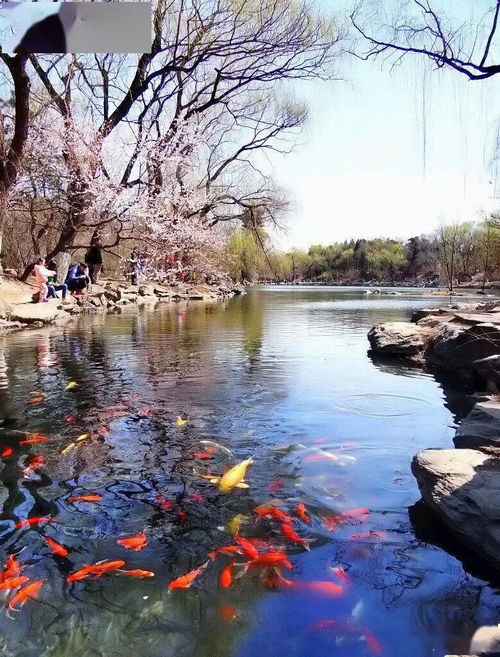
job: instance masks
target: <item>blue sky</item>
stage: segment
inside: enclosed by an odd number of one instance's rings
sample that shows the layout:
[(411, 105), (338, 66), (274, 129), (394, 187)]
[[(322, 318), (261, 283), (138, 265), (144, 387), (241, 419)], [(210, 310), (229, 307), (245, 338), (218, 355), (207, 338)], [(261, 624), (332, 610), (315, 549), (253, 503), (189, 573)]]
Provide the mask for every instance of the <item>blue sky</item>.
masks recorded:
[[(492, 161), (499, 118), (500, 79), (472, 82), (454, 71), (431, 71), (427, 62), (417, 57), (408, 57), (400, 67), (391, 73), (388, 66), (381, 68), (381, 62), (364, 62), (350, 57), (338, 66), (345, 81), (322, 83), (301, 83), (294, 88), (297, 97), (305, 99), (310, 107), (310, 119), (302, 138), (302, 145), (291, 154), (273, 159), (273, 175), (289, 192), (293, 208), (287, 219), (287, 233), (275, 235), (277, 243), (284, 248), (361, 237), (388, 236), (402, 238), (432, 231), (441, 223), (478, 218), (481, 212), (490, 212), (499, 208), (498, 198), (499, 182), (496, 178)], [(491, 6), (490, 0), (469, 0), (477, 8)], [(422, 110), (424, 91), (426, 111)], [(424, 132), (427, 146), (424, 158)]]

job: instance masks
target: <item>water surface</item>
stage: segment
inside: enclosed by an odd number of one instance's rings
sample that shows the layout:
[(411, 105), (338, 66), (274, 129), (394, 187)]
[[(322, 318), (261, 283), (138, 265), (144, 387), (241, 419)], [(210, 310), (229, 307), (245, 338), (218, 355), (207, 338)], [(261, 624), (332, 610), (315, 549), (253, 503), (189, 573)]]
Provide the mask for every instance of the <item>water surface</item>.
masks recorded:
[[(497, 590), (479, 574), (470, 575), (460, 560), (428, 540), (426, 513), (416, 522), (414, 505), (420, 497), (409, 467), (414, 452), (427, 447), (451, 447), (456, 422), (471, 407), (471, 398), (415, 366), (372, 359), (367, 355), (366, 331), (377, 322), (407, 319), (413, 309), (444, 303), (442, 298), (365, 295), (351, 288), (256, 288), (247, 295), (221, 304), (164, 305), (155, 311), (133, 309), (107, 316), (87, 316), (66, 327), (25, 332), (1, 340), (0, 411), (6, 421), (0, 448), (13, 447), (13, 456), (3, 459), (0, 526), (1, 560), (17, 551), (29, 577), (44, 580), (39, 600), (30, 600), (12, 621), (0, 612), (2, 655), (52, 657), (77, 656), (206, 657), (360, 657), (377, 653), (397, 657), (462, 654), (475, 627), (498, 622)], [(240, 533), (286, 547), (294, 570), (282, 572), (300, 587), (268, 587), (254, 569), (226, 589), (216, 580), (228, 557), (211, 564), (189, 589), (168, 591), (168, 582), (205, 562), (209, 551), (233, 540), (222, 528), (237, 514), (249, 516)], [(294, 529), (310, 542), (310, 552), (285, 540), (277, 523), (254, 520), (253, 507), (270, 501), (290, 513), (302, 501), (314, 521), (308, 525), (295, 520)], [(117, 574), (70, 584), (65, 577), (76, 569), (103, 559), (126, 559), (126, 567), (155, 571), (155, 579), (136, 579)], [(256, 460), (247, 477), (250, 488), (223, 494), (197, 473), (220, 473), (250, 455)], [(357, 507), (371, 511), (359, 524), (343, 522), (329, 532), (327, 519)], [(115, 539), (145, 531), (149, 545), (138, 553), (124, 550)], [(340, 597), (328, 597), (304, 585), (315, 580), (340, 583), (346, 588)], [(24, 461), (31, 453), (45, 456), (45, 466), (24, 478)], [(53, 516), (52, 523), (16, 530), (16, 523), (31, 516)], [(36, 445), (20, 444), (22, 432), (46, 433), (50, 440)], [(68, 547), (68, 557), (55, 557), (43, 538), (49, 536)], [(100, 503), (69, 503), (68, 498), (85, 492), (102, 494)], [(232, 451), (216, 450), (205, 460), (202, 440), (214, 441)], [(86, 431), (93, 436), (63, 456), (60, 451)], [(347, 585), (330, 569), (342, 567), (350, 579)], [(174, 504), (171, 509), (160, 508), (158, 492)], [(369, 530), (384, 534), (358, 539), (349, 537)], [(178, 415), (190, 419), (184, 428), (174, 425)], [(73, 390), (64, 390), (69, 380), (79, 383)], [(27, 403), (36, 395), (44, 397), (40, 403)], [(377, 642), (365, 640), (370, 632)]]

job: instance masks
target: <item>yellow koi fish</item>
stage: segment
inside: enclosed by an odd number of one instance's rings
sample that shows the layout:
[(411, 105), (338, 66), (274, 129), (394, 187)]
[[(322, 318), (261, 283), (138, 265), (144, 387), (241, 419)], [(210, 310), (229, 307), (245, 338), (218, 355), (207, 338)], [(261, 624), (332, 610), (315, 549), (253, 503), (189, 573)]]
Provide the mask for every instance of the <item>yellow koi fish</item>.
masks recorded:
[(68, 383), (65, 389), (66, 390), (70, 390), (78, 386), (78, 383), (74, 381), (72, 381)]
[(253, 462), (252, 458), (249, 458), (231, 468), (221, 477), (216, 479), (213, 483), (217, 483), (219, 490), (225, 492), (230, 491), (233, 487), (244, 488), (248, 488), (248, 484), (244, 483), (244, 479), (248, 466), (252, 464)]
[(175, 423), (177, 427), (178, 426), (184, 426), (186, 423), (187, 425), (187, 420), (182, 419), (180, 416), (178, 416)]

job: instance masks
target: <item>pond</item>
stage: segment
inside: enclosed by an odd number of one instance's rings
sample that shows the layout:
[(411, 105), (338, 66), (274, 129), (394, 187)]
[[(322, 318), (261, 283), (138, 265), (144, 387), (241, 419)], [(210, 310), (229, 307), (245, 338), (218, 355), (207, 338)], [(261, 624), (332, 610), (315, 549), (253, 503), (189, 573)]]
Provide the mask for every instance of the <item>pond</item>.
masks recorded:
[[(376, 654), (398, 657), (463, 654), (477, 625), (498, 623), (497, 588), (435, 541), (430, 516), (416, 504), (420, 497), (410, 470), (411, 457), (423, 447), (451, 447), (456, 422), (471, 408), (471, 397), (417, 367), (368, 357), (366, 333), (376, 322), (407, 319), (413, 309), (442, 304), (444, 299), (409, 296), (366, 295), (356, 289), (262, 287), (224, 303), (166, 305), (102, 316), (85, 316), (67, 327), (28, 331), (2, 339), (0, 354), (0, 392), (2, 471), (0, 533), (2, 566), (12, 553), (30, 582), (42, 581), (38, 596), (7, 608), (16, 591), (0, 590), (4, 604), (0, 618), (2, 655), (49, 657), (75, 656), (208, 657), (359, 657)], [(209, 479), (252, 456), (245, 480), (249, 487), (222, 492)], [(239, 534), (251, 540), (260, 557), (238, 554), (208, 556), (217, 546), (234, 545), (233, 530), (241, 522)], [(71, 573), (102, 560), (125, 561), (117, 570), (68, 582)], [(169, 589), (169, 583), (208, 562), (188, 588)], [(116, 540), (145, 533), (148, 545), (136, 551), (121, 546)], [(277, 569), (262, 564), (262, 555), (272, 550), (289, 556)], [(222, 570), (233, 575), (233, 583), (225, 588), (219, 581)], [(253, 510), (263, 504), (280, 509), (271, 516)], [(155, 577), (140, 577), (123, 570), (151, 570)], [(66, 548), (60, 555), (47, 541), (47, 537)], [(94, 501), (71, 500), (79, 495), (97, 495)], [(296, 512), (302, 502), (307, 515)]]

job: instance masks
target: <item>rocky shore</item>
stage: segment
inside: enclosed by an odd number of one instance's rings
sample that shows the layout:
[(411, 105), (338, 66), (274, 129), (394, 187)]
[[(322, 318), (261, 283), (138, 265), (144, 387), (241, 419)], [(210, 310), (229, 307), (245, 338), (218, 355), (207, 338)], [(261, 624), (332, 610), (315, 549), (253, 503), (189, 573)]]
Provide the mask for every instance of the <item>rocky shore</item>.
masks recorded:
[(221, 300), (245, 293), (245, 288), (240, 285), (192, 285), (180, 283), (172, 286), (149, 283), (133, 286), (119, 281), (104, 281), (100, 284), (94, 284), (85, 295), (74, 297), (68, 294), (66, 301), (52, 300), (46, 303), (37, 303), (37, 290), (31, 285), (7, 279), (0, 283), (0, 336), (29, 328), (37, 328), (44, 325), (61, 325), (69, 321), (74, 317), (83, 313), (92, 313), (114, 311), (129, 305), (155, 305), (159, 303), (186, 301), (212, 301)]

